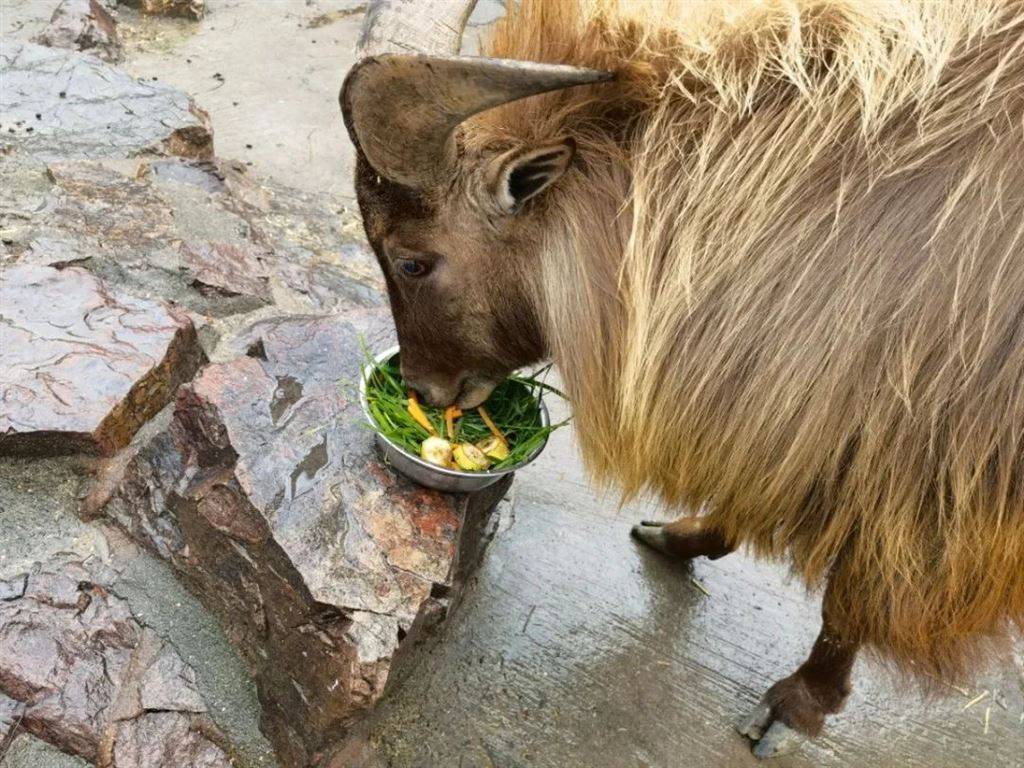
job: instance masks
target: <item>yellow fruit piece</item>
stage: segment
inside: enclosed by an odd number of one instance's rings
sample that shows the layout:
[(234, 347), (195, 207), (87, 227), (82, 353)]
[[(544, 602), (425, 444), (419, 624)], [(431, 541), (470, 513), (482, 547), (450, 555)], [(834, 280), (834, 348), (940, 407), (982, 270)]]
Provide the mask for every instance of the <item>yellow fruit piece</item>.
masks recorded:
[(474, 445), (469, 443), (460, 443), (455, 446), (453, 450), (453, 456), (455, 461), (459, 468), (468, 471), (480, 471), (484, 470), (488, 467), (489, 463), (487, 458), (481, 450)]
[(463, 413), (461, 410), (454, 406), (450, 406), (444, 410), (444, 418), (446, 426), (446, 436), (449, 440), (454, 441), (456, 437), (455, 428), (455, 420), (461, 417)]
[(452, 459), (453, 453), (452, 447), (449, 441), (439, 437), (434, 436), (426, 438), (421, 444), (420, 454), (423, 459), (432, 464), (444, 467), (449, 467)]
[(486, 456), (495, 461), (501, 461), (507, 459), (509, 455), (509, 446), (505, 440), (496, 436), (492, 436), (478, 442), (475, 446)]

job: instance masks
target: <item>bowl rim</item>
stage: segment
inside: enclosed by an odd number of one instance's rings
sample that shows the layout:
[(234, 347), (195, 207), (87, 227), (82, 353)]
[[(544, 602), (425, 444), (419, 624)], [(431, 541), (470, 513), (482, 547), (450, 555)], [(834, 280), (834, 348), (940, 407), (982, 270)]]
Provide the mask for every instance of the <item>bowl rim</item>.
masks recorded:
[[(359, 387), (360, 404), (367, 422), (378, 439), (382, 440), (389, 446), (414, 463), (441, 476), (476, 479), (499, 478), (519, 470), (531, 464), (546, 448), (550, 434), (545, 435), (544, 439), (528, 457), (516, 465), (498, 470), (473, 471), (455, 470), (439, 466), (423, 460), (420, 456), (413, 454), (381, 433), (369, 409), (367, 389), (367, 379), (378, 363), (393, 357), (400, 352), (400, 345), (394, 345), (372, 356), (374, 362), (363, 365), (361, 369)], [(537, 400), (541, 423), (545, 427), (550, 426), (550, 416), (542, 395), (539, 393)]]

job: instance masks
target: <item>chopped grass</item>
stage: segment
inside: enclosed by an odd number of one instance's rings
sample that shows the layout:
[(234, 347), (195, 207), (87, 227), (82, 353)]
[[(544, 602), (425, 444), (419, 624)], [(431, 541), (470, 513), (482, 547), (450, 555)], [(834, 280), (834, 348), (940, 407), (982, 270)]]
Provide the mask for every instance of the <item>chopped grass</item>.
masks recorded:
[[(542, 393), (547, 392), (563, 397), (561, 392), (542, 380), (550, 365), (528, 376), (512, 376), (499, 385), (484, 404), (492, 419), (505, 436), (509, 446), (509, 457), (490, 465), (489, 470), (511, 469), (528, 460), (554, 430), (564, 425), (567, 421), (545, 426), (541, 422), (538, 401)], [(374, 367), (367, 379), (367, 399), (374, 429), (409, 453), (419, 457), (421, 442), (429, 436), (428, 431), (413, 419), (408, 410), (407, 386), (402, 379), (396, 357), (384, 362), (371, 362)], [(476, 443), (490, 436), (490, 430), (475, 409), (467, 412), (456, 421), (456, 442)], [(446, 434), (443, 409), (431, 407), (421, 403), (422, 409), (439, 434), (451, 440), (451, 436)]]

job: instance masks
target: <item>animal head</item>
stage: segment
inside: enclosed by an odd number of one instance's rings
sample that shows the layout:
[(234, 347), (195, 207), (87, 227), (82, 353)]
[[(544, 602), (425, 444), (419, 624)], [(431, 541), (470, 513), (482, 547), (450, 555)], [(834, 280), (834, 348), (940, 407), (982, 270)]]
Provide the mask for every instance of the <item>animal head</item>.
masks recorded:
[[(505, 141), (476, 146), (462, 140), (460, 125), (474, 114), (528, 96), (609, 79), (609, 73), (575, 67), (484, 58), (377, 53), (396, 45), (385, 33), (395, 22), (385, 1), (369, 12), (361, 52), (366, 54), (347, 75), (340, 97), (345, 122), (357, 152), (356, 191), (366, 233), (384, 274), (401, 349), (402, 374), (431, 403), (468, 408), (480, 404), (510, 371), (544, 357), (545, 341), (530, 287), (536, 277), (535, 256), (541, 244), (544, 201), (573, 162), (576, 142), (566, 135), (533, 146)], [(474, 3), (449, 4), (423, 22), (438, 28), (421, 36), (435, 40), (439, 28), (448, 34), (442, 49), (457, 50), (465, 15)], [(459, 6), (457, 19), (446, 19), (441, 11)], [(404, 14), (419, 12), (397, 1)]]

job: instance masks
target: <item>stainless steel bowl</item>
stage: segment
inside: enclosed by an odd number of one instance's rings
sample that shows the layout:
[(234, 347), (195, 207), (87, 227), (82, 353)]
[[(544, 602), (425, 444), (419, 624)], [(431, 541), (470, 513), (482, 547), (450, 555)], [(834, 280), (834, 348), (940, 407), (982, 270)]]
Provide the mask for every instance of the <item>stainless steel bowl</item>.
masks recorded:
[[(492, 471), (469, 472), (444, 468), (434, 465), (407, 451), (378, 432), (368, 406), (367, 391), (367, 380), (376, 365), (367, 364), (362, 371), (359, 390), (362, 408), (368, 422), (375, 430), (376, 441), (386, 461), (398, 471), (420, 484), (440, 491), (467, 493), (481, 490), (534, 461), (546, 447), (547, 438), (532, 452), (528, 458), (514, 467)], [(400, 351), (397, 345), (374, 356), (377, 363), (389, 360)], [(548, 426), (550, 422), (548, 410), (541, 397), (538, 401), (542, 426)]]

